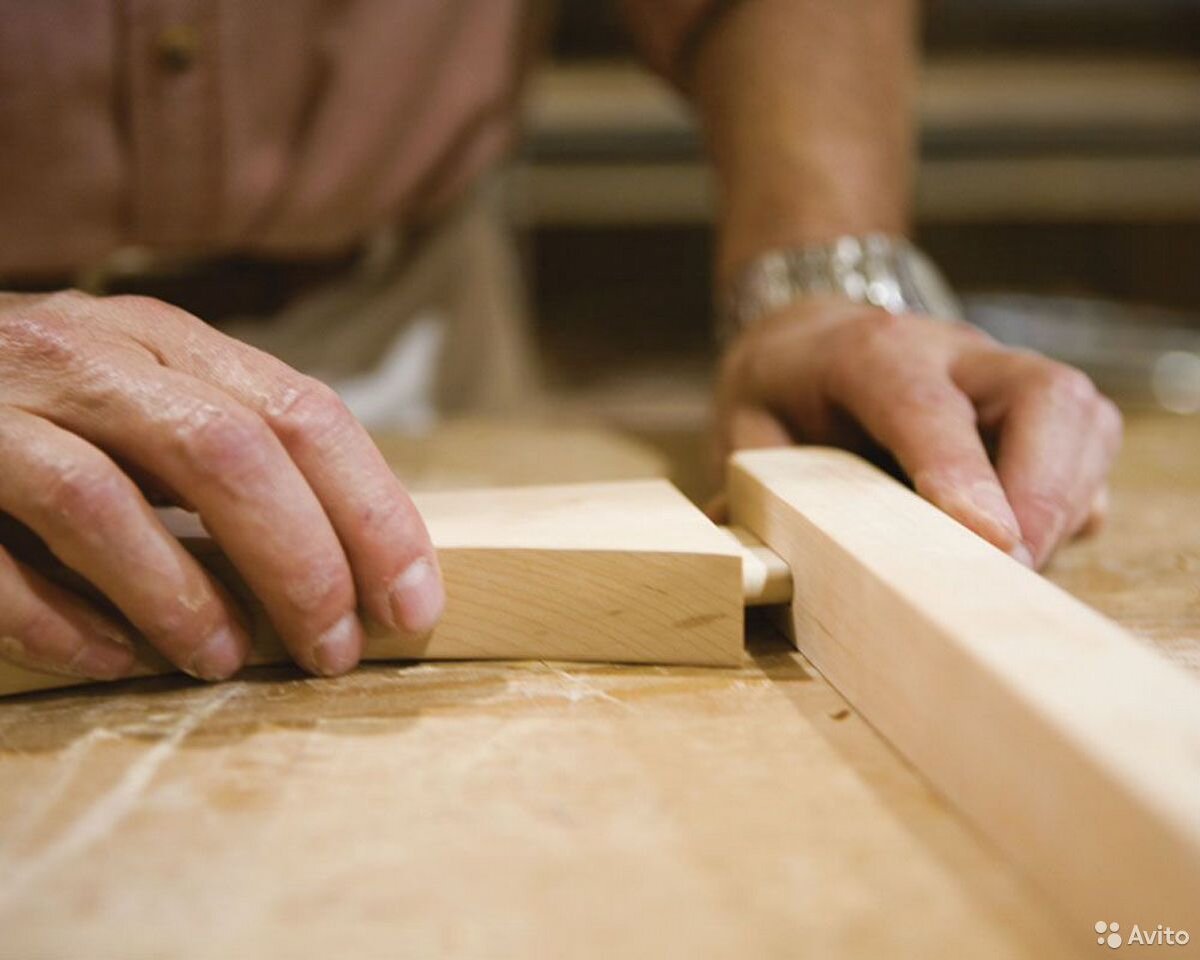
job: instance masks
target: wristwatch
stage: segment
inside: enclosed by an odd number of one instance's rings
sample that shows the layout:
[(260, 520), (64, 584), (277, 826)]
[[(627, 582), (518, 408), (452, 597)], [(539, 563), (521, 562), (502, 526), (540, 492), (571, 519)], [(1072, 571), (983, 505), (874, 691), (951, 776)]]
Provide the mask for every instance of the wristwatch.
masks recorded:
[(861, 236), (843, 236), (828, 244), (768, 251), (748, 264), (733, 281), (721, 310), (721, 335), (727, 340), (766, 315), (807, 296), (842, 296), (854, 302), (879, 307), (893, 314), (913, 312), (951, 320), (962, 320), (962, 306), (933, 262), (907, 239), (882, 234)]

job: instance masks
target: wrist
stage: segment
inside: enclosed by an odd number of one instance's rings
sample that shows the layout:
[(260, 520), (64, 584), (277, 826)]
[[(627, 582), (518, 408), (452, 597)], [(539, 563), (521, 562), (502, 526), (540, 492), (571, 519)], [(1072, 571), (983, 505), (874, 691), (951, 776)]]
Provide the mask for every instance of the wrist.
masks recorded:
[(693, 94), (715, 170), (720, 211), (715, 278), (723, 286), (741, 266), (766, 250), (828, 242), (842, 235), (880, 232), (899, 236), (907, 231), (914, 158), (912, 103), (915, 75), (915, 49), (910, 32), (915, 19), (912, 0), (861, 0), (844, 4), (798, 3), (794, 0), (759, 0), (734, 5), (706, 38), (694, 63)]

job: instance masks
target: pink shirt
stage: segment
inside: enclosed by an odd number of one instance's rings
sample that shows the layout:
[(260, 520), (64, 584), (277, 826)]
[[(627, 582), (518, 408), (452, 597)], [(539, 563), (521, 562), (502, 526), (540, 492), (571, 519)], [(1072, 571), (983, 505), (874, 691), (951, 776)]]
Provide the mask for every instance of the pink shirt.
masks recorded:
[[(68, 273), (130, 243), (199, 253), (240, 252), (301, 256), (343, 248), (377, 223), (428, 217), (450, 201), (504, 149), (512, 133), (524, 10), (521, 0), (0, 0), (0, 276)], [(629, 19), (651, 63), (665, 70), (713, 0), (625, 0)]]

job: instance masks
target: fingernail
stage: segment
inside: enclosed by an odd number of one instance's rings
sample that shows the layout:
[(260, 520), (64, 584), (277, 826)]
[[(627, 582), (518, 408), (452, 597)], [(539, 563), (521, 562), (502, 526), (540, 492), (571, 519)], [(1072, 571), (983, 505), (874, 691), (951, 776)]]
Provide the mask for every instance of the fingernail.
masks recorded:
[(1029, 549), (1023, 543), (1019, 543), (1009, 551), (1009, 555), (1022, 564), (1031, 569), (1035, 567), (1034, 559)]
[(241, 650), (236, 638), (228, 626), (222, 626), (215, 631), (193, 654), (185, 670), (191, 675), (206, 682), (227, 679), (241, 667)]
[(72, 660), (70, 667), (72, 671), (91, 679), (100, 680), (114, 680), (127, 676), (133, 665), (134, 657), (131, 649), (115, 645), (98, 643), (90, 643), (82, 647)]
[(405, 630), (412, 633), (425, 633), (433, 628), (441, 616), (445, 605), (445, 594), (443, 585), (433, 564), (428, 558), (423, 557), (416, 560), (394, 579), (390, 588), (391, 609), (396, 623)]
[(359, 659), (359, 626), (355, 613), (347, 613), (317, 639), (312, 650), (312, 658), (317, 671), (324, 676), (340, 675), (352, 669)]
[(975, 483), (970, 490), (969, 497), (972, 504), (979, 510), (999, 524), (1012, 536), (1019, 539), (1021, 532), (1012, 515), (1012, 509), (1002, 489), (990, 483)]

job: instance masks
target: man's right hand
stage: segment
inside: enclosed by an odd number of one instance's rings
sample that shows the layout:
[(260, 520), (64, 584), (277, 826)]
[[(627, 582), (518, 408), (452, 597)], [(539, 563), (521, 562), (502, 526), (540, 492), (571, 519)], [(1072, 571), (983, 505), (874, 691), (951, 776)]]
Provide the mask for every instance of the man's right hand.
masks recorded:
[[(422, 634), (433, 627), (445, 602), (436, 556), (421, 518), (374, 444), (331, 389), (163, 302), (139, 297), (97, 298), (66, 292), (32, 296), (0, 294), (0, 513), (15, 519), (20, 535), (0, 534), (0, 656), (23, 665), (98, 679), (124, 677), (134, 665), (131, 637), (135, 630), (179, 668), (206, 681), (227, 678), (242, 666), (250, 643), (240, 613), (228, 595), (166, 529), (151, 507), (151, 499), (193, 508), (257, 596), (294, 659), (311, 672), (330, 676), (352, 669), (362, 653), (363, 635), (357, 609), (399, 630)], [(20, 546), (30, 532), (65, 565), (91, 583), (120, 614), (103, 609), (44, 577), (24, 561)]]

